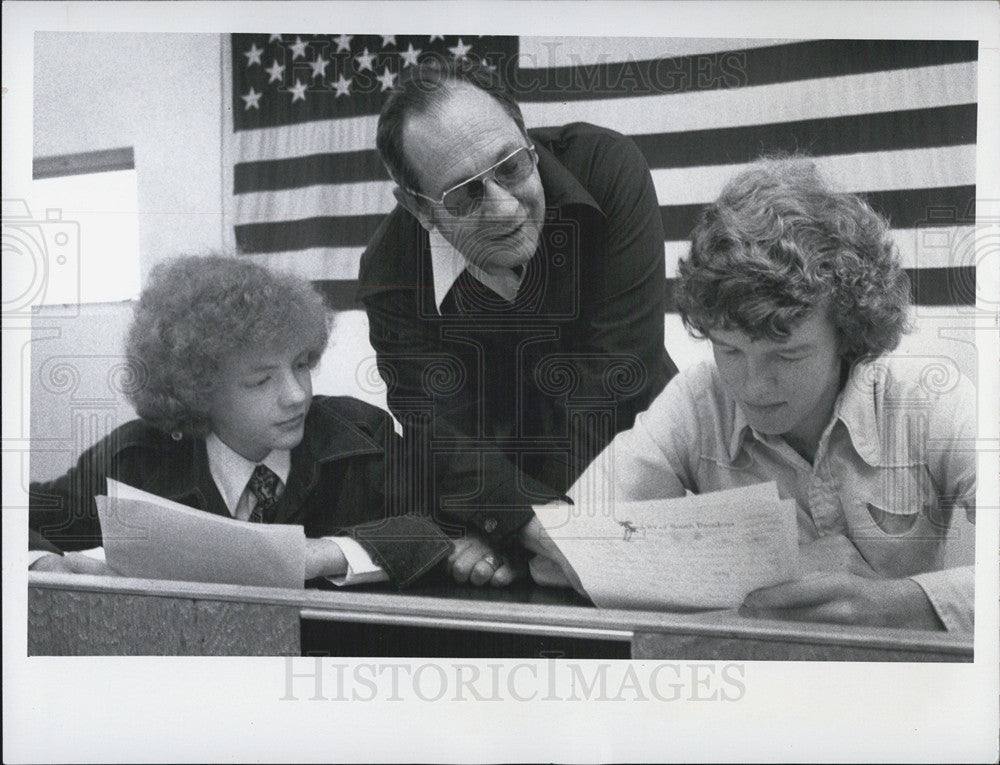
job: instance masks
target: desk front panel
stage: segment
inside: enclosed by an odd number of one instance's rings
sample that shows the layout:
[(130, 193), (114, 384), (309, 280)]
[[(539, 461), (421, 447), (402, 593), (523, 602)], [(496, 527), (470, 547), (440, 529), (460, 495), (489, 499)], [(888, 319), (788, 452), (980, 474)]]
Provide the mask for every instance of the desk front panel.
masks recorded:
[(397, 593), (384, 587), (335, 591), (293, 590), (31, 572), (29, 576), (28, 655), (278, 655), (381, 656), (424, 658), (619, 658), (693, 660), (973, 661), (973, 636), (882, 628), (864, 628), (743, 618), (730, 610), (681, 614), (594, 608), (573, 592), (523, 586), (505, 590), (476, 590), (444, 585)]

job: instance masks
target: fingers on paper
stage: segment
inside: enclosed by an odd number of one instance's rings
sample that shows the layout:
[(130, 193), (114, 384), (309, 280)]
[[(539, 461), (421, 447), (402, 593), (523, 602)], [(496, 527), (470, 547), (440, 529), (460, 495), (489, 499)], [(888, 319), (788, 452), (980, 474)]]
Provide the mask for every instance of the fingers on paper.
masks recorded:
[(745, 615), (761, 618), (774, 618), (809, 621), (852, 622), (856, 620), (856, 594), (849, 576), (835, 575), (812, 575), (799, 580), (756, 590), (746, 597), (740, 612)]

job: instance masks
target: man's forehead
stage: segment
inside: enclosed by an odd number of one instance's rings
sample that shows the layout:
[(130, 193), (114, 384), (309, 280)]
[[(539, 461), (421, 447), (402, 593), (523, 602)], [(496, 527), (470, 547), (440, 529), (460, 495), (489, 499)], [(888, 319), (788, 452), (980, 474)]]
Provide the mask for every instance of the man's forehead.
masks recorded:
[[(461, 160), (475, 158), (477, 164), (485, 161), (489, 164), (501, 158), (506, 147), (516, 148), (523, 143), (520, 130), (515, 121), (490, 94), (465, 83), (457, 83), (441, 93), (427, 110), (407, 117), (403, 130), (403, 148), (409, 162), (418, 174), (433, 175), (436, 180), (451, 167), (463, 164)], [(479, 171), (470, 167), (462, 170)]]

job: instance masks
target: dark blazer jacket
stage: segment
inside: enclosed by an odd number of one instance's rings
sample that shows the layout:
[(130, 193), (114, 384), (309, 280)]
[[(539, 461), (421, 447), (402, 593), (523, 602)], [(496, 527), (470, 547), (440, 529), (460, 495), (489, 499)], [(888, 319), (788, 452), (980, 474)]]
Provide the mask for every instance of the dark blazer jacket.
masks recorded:
[[(308, 538), (336, 535), (351, 536), (363, 546), (397, 586), (407, 586), (448, 555), (452, 545), (441, 529), (428, 519), (412, 512), (411, 498), (399, 479), (398, 463), (401, 441), (394, 431), (391, 416), (379, 409), (352, 398), (315, 396), (307, 415), (302, 442), (291, 452), (291, 468), (286, 485), (276, 507), (275, 523), (302, 525)], [(101, 545), (101, 531), (94, 496), (106, 492), (108, 477), (146, 491), (204, 511), (231, 517), (210, 472), (204, 438), (175, 439), (139, 419), (124, 424), (82, 454), (74, 468), (54, 481), (31, 483), (29, 519), (31, 549), (51, 549), (52, 544), (68, 552)]]

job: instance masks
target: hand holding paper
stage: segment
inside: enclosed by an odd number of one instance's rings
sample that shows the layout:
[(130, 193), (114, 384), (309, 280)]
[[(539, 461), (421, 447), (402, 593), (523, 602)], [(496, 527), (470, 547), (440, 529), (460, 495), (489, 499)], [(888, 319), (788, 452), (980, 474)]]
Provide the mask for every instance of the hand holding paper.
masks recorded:
[(108, 478), (108, 496), (96, 496), (107, 563), (123, 576), (293, 588), (302, 588), (305, 580), (305, 536), (302, 527), (294, 525), (247, 523), (196, 510)]
[(780, 500), (774, 482), (733, 490), (679, 498), (638, 502), (555, 504), (535, 508), (537, 517), (568, 560), (592, 600), (600, 607), (668, 608), (729, 608), (739, 606), (748, 592), (794, 578), (798, 564), (796, 512), (794, 500)]

